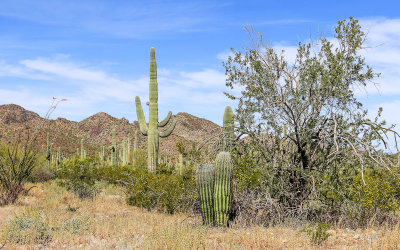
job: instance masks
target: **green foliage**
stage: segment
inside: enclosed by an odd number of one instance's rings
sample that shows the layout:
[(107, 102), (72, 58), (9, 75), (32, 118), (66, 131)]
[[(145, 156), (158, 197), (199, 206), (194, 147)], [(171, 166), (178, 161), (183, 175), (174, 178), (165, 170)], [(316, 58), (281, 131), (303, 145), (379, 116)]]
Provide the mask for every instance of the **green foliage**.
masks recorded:
[(57, 169), (58, 184), (62, 186), (67, 188), (67, 190), (71, 191), (81, 199), (86, 198), (93, 198), (99, 190), (97, 186), (95, 181), (99, 179), (99, 173), (98, 169), (101, 167), (101, 163), (98, 158), (91, 157), (89, 158), (81, 159), (76, 156), (68, 160), (62, 162), (59, 169)]
[(164, 212), (171, 213), (171, 214), (177, 211), (184, 211), (188, 209), (196, 198), (195, 183), (193, 176), (181, 176), (172, 174), (148, 172), (148, 169), (138, 168), (130, 171), (125, 176), (124, 182), (125, 184), (127, 199), (128, 204), (144, 208), (148, 210), (155, 209)]
[(53, 168), (49, 168), (46, 161), (46, 157), (47, 156), (43, 155), (37, 159), (37, 162), (36, 166), (32, 171), (30, 176), (29, 181), (34, 183), (39, 182), (45, 182), (55, 178), (56, 176), (55, 169)]
[(303, 231), (307, 233), (311, 239), (312, 242), (319, 245), (320, 244), (326, 240), (330, 235), (327, 231), (329, 230), (330, 226), (330, 225), (323, 223), (318, 223), (314, 226), (309, 225), (304, 228)]
[[(349, 20), (339, 21), (335, 31), (335, 42), (340, 46), (335, 46), (331, 40), (320, 37), (316, 43), (299, 43), (296, 57), (292, 63), (286, 59), (283, 51), (278, 52), (256, 32), (249, 26), (247, 30), (254, 46), (243, 51), (232, 50), (233, 55), (224, 62), (227, 78), (226, 85), (233, 89), (237, 87), (241, 90), (238, 95), (226, 93), (228, 97), (238, 102), (238, 107), (235, 111), (235, 121), (238, 125), (237, 131), (247, 136), (245, 140), (253, 145), (251, 154), (255, 157), (256, 165), (264, 168), (262, 172), (267, 174), (261, 182), (264, 187), (265, 196), (269, 196), (281, 206), (284, 213), (295, 213), (305, 211), (301, 209), (311, 199), (316, 199), (328, 206), (340, 206), (343, 200), (350, 198), (340, 188), (347, 187), (352, 180), (345, 175), (350, 165), (353, 170), (373, 161), (376, 167), (394, 165), (379, 149), (380, 144), (387, 145), (386, 134), (393, 133), (393, 126), (386, 126), (385, 122), (380, 120), (381, 109), (373, 121), (354, 94), (354, 89), (358, 86), (365, 86), (378, 75), (366, 64), (362, 55), (363, 43), (366, 37), (357, 20), (350, 18)], [(345, 182), (337, 178), (345, 176)], [(242, 177), (250, 177), (246, 174)]]
[(240, 193), (251, 190), (255, 190), (260, 188), (265, 177), (263, 174), (262, 168), (256, 163), (256, 158), (252, 153), (250, 148), (242, 147), (240, 148), (236, 147), (232, 153), (232, 157), (233, 165), (235, 166), (233, 176), (233, 183), (236, 193)]
[(45, 244), (51, 241), (53, 237), (53, 232), (49, 226), (38, 213), (28, 214), (24, 213), (15, 217), (10, 221), (5, 230), (5, 232), (2, 238), (6, 243), (29, 244)]
[(396, 173), (391, 172), (386, 169), (382, 169), (377, 171), (365, 171), (364, 176), (365, 186), (360, 172), (354, 180), (353, 185), (350, 189), (350, 194), (354, 201), (361, 205), (361, 207), (370, 212), (375, 212), (378, 208), (382, 211), (394, 211), (399, 210), (400, 206), (400, 189), (399, 178), (394, 174)]
[(80, 233), (89, 231), (91, 229), (92, 223), (89, 216), (82, 216), (80, 217), (73, 217), (63, 222), (63, 224), (59, 227), (64, 231), (73, 234), (80, 234)]
[(146, 154), (147, 153), (143, 150), (141, 149), (137, 149), (133, 151), (132, 150), (132, 155), (135, 160), (134, 163), (134, 167), (142, 168), (143, 167), (147, 165)]
[(28, 146), (19, 149), (18, 142), (11, 145), (0, 144), (0, 206), (15, 202), (22, 193), (26, 191), (24, 188), (24, 184), (32, 178), (32, 172), (37, 165), (37, 155)]

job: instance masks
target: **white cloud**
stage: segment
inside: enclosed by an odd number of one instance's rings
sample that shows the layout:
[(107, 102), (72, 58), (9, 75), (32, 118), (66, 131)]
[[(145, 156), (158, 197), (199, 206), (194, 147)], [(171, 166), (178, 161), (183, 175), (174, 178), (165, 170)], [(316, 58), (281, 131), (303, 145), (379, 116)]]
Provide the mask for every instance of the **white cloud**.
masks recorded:
[(140, 92), (140, 86), (144, 83), (145, 79), (139, 79), (132, 81), (125, 81), (109, 75), (108, 73), (69, 61), (63, 61), (40, 58), (32, 60), (22, 60), (20, 63), (30, 70), (33, 70), (47, 75), (51, 79), (57, 79), (62, 82), (67, 82), (79, 86), (84, 92), (86, 98), (89, 96), (94, 99), (98, 99), (103, 100), (109, 98), (113, 98), (125, 101), (132, 99), (132, 95), (136, 92)]
[[(69, 99), (57, 109), (57, 116), (66, 117), (67, 119), (80, 120), (100, 111), (106, 107), (111, 115), (118, 116), (117, 114), (131, 114), (124, 116), (131, 120), (136, 120), (134, 101), (136, 95), (141, 96), (142, 106), (148, 99), (148, 88), (149, 80), (147, 75), (133, 79), (123, 80), (101, 69), (72, 61), (70, 57), (64, 55), (51, 58), (24, 59), (17, 65), (2, 64), (9, 66), (8, 75), (18, 78), (25, 87), (23, 90), (19, 89), (5, 90), (0, 88), (0, 99), (5, 103), (15, 103), (42, 114), (47, 110), (50, 105), (51, 95)], [(200, 71), (187, 72), (183, 71), (179, 72), (161, 67), (158, 72), (160, 116), (170, 110), (176, 113), (181, 111), (205, 117), (219, 123), (222, 119), (222, 114), (225, 106), (232, 103), (221, 93), (226, 90), (224, 73), (213, 69), (204, 69)], [(49, 86), (49, 95), (42, 93), (33, 86), (29, 86), (23, 79), (26, 72), (35, 75), (42, 75)], [(210, 110), (216, 110), (207, 117), (206, 113)], [(124, 107), (124, 110), (116, 110), (112, 107)], [(43, 87), (46, 83), (41, 81), (39, 86)], [(67, 89), (66, 94), (59, 89)]]
[(232, 51), (223, 51), (225, 52), (221, 52), (217, 54), (216, 58), (222, 61), (226, 61), (230, 56), (234, 56), (233, 55)]
[(19, 0), (17, 4), (15, 0), (2, 0), (0, 7), (0, 16), (16, 19), (25, 20), (36, 23), (54, 26), (71, 28), (81, 30), (122, 37), (127, 37), (140, 38), (159, 35), (166, 32), (196, 32), (204, 30), (204, 24), (209, 23), (216, 19), (218, 13), (215, 9), (220, 9), (225, 4), (216, 2), (200, 3), (196, 3), (189, 1), (178, 3), (171, 9), (171, 2), (157, 1), (122, 1), (117, 4), (107, 1), (80, 1), (76, 0), (64, 1), (53, 1), (37, 0), (33, 1), (25, 0)]
[(272, 46), (279, 55), (283, 50), (283, 52), (282, 54), (289, 64), (294, 64), (296, 58), (298, 46), (294, 46), (286, 45), (278, 43)]
[(190, 87), (197, 88), (208, 88), (218, 86), (224, 86), (225, 84), (225, 80), (226, 78), (224, 74), (216, 70), (212, 69), (204, 69), (203, 71), (195, 72), (180, 72), (180, 76), (184, 79), (176, 81), (178, 84)]
[(2, 61), (0, 61), (0, 77), (18, 77), (27, 79), (42, 80), (46, 80), (50, 79), (46, 76), (42, 74), (38, 74), (33, 72), (33, 71), (26, 68), (14, 65), (7, 64), (6, 62)]

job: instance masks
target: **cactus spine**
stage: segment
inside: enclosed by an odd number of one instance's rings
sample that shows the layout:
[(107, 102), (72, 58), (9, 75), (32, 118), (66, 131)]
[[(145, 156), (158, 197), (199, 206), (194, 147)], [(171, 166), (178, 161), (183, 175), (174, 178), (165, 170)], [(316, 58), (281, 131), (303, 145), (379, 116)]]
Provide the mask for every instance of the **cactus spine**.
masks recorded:
[(215, 220), (214, 213), (214, 167), (210, 164), (206, 164), (204, 165), (200, 165), (197, 167), (196, 178), (196, 182), (200, 199), (201, 211), (204, 225), (213, 225)]
[(214, 191), (214, 203), (215, 221), (218, 226), (226, 226), (231, 208), (232, 198), (232, 188), (233, 166), (231, 157), (229, 152), (221, 152), (217, 155), (216, 162), (215, 174)]
[(140, 100), (139, 96), (135, 96), (136, 110), (140, 128), (142, 134), (148, 137), (148, 169), (153, 172), (156, 170), (158, 162), (159, 137), (167, 137), (171, 134), (174, 129), (176, 124), (176, 120), (174, 120), (171, 126), (167, 129), (163, 131), (158, 132), (158, 127), (164, 127), (169, 121), (173, 113), (170, 111), (165, 119), (158, 123), (158, 93), (157, 72), (157, 68), (155, 56), (155, 49), (151, 47), (150, 54), (151, 59), (150, 62), (150, 72), (149, 95), (149, 122), (148, 126), (147, 126)]
[(230, 152), (234, 138), (234, 117), (232, 109), (230, 106), (226, 106), (224, 113), (223, 120), (223, 151), (225, 151)]

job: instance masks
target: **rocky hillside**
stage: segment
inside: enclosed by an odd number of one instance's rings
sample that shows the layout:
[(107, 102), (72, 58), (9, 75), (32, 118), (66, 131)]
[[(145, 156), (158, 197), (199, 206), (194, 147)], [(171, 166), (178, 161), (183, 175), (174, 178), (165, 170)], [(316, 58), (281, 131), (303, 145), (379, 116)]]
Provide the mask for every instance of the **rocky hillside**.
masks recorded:
[[(117, 132), (117, 143), (121, 145), (123, 137), (130, 136), (131, 143), (133, 144), (136, 130), (138, 137), (138, 144), (139, 148), (146, 149), (147, 145), (147, 138), (140, 133), (137, 120), (131, 123), (125, 118), (119, 119), (102, 112), (93, 115), (79, 122), (71, 121), (64, 118), (58, 118), (54, 120), (45, 120), (37, 114), (22, 107), (14, 104), (7, 104), (5, 105), (0, 105), (0, 141), (7, 143), (15, 141), (15, 134), (21, 134), (23, 139), (27, 137), (27, 132), (29, 129), (31, 135), (37, 132), (41, 133), (36, 146), (40, 148), (42, 145), (46, 145), (46, 137), (49, 136), (51, 142), (56, 148), (60, 147), (63, 154), (68, 155), (74, 154), (80, 146), (81, 139), (83, 138), (85, 142), (85, 149), (91, 154), (97, 154), (101, 146), (110, 146), (112, 142), (112, 136), (111, 132), (114, 127)], [(170, 136), (166, 138), (160, 138), (160, 145), (161, 153), (174, 157), (178, 154), (175, 144), (181, 141), (189, 148), (193, 143), (199, 145), (208, 138), (216, 134), (220, 131), (220, 127), (214, 123), (205, 119), (196, 117), (187, 113), (179, 113), (173, 115), (171, 120), (177, 120), (176, 128)]]

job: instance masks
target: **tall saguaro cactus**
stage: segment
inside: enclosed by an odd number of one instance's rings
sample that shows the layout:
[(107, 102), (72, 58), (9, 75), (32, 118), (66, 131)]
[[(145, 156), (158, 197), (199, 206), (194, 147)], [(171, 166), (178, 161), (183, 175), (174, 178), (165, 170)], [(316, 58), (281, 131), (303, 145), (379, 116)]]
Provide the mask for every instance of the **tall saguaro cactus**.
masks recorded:
[(148, 126), (147, 126), (140, 100), (139, 96), (135, 96), (136, 110), (140, 128), (141, 133), (148, 137), (148, 169), (151, 171), (155, 171), (157, 167), (158, 161), (159, 137), (167, 137), (171, 134), (174, 129), (176, 124), (176, 120), (174, 120), (170, 127), (163, 131), (158, 132), (158, 127), (164, 127), (169, 121), (173, 113), (170, 111), (165, 119), (158, 123), (158, 93), (157, 72), (157, 68), (155, 56), (155, 49), (151, 47), (150, 54), (150, 72), (149, 95), (149, 102), (146, 103), (149, 105), (149, 122)]

